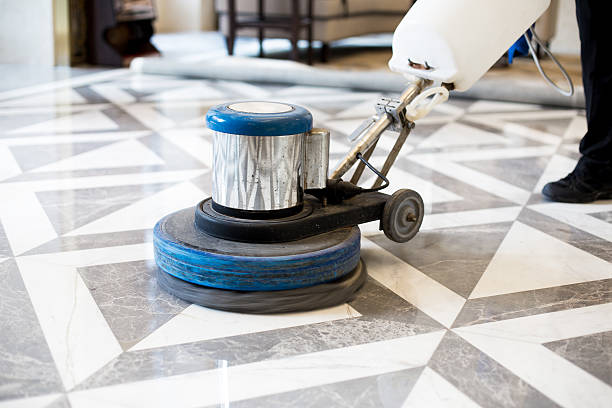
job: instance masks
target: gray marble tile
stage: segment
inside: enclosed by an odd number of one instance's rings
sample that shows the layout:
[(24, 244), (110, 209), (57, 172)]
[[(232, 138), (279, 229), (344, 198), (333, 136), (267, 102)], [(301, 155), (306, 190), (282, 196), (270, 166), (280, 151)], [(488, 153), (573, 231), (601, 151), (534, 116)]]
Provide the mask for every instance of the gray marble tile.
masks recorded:
[(161, 183), (155, 184), (104, 187), (84, 189), (49, 191), (35, 193), (50, 221), (58, 234), (62, 235), (84, 225), (129, 205), (139, 200), (152, 195), (174, 185), (174, 183)]
[(487, 161), (461, 162), (462, 165), (507, 182), (521, 188), (532, 191), (535, 186), (538, 182), (549, 161), (549, 157), (535, 157), (533, 158), (507, 159), (502, 159)]
[(508, 294), (468, 300), (455, 321), (453, 327), (467, 326), (489, 322), (510, 319), (537, 314), (547, 313), (564, 310), (612, 302), (612, 279), (602, 280), (561, 286)]
[(72, 89), (81, 96), (86, 99), (88, 104), (98, 104), (109, 103), (109, 101), (96, 92), (92, 90), (89, 86), (85, 85), (86, 86), (79, 86)]
[(373, 236), (369, 238), (380, 246), (463, 297), (467, 298), (486, 269), (510, 227), (512, 223), (501, 223), (497, 224), (482, 225), (421, 231), (408, 245), (392, 242), (383, 235)]
[(110, 107), (101, 111), (107, 116), (107, 117), (115, 122), (119, 126), (119, 130), (124, 131), (145, 130), (149, 129), (148, 127), (123, 110), (121, 107), (115, 106)]
[(164, 164), (165, 165), (131, 166), (114, 168), (96, 169), (90, 169), (54, 172), (32, 172), (24, 173), (9, 179), (4, 180), (0, 183), (5, 182), (21, 182), (26, 181), (49, 180), (84, 177), (99, 176), (124, 175), (143, 173), (151, 173), (161, 171), (184, 169), (183, 167), (176, 165), (169, 166)]
[(71, 236), (61, 236), (51, 241), (45, 243), (25, 253), (24, 255), (31, 255), (60, 252), (119, 246), (138, 244), (153, 241), (153, 233), (151, 228), (146, 230), (141, 230), (121, 231), (109, 233)]
[(153, 260), (146, 260), (79, 268), (79, 272), (110, 327), (123, 348), (127, 349), (132, 346), (186, 308), (189, 304), (161, 290), (157, 285), (155, 274), (157, 267)]
[(329, 407), (364, 408), (370, 407), (401, 408), (421, 373), (424, 367), (419, 367), (390, 373), (315, 387), (242, 401), (232, 402), (231, 406), (236, 408), (275, 407), (325, 408)]
[[(40, 123), (67, 116), (69, 113), (56, 113), (52, 112), (46, 113), (37, 113), (14, 113), (10, 115), (0, 115), (0, 138), (5, 137), (15, 137), (16, 135), (10, 131), (35, 124)], [(29, 132), (27, 133), (19, 134), (19, 137), (29, 137), (34, 136), (39, 137), (41, 132), (35, 132), (33, 133)]]
[(7, 399), (20, 398), (63, 391), (63, 386), (48, 347), (34, 310), (16, 264), (14, 260), (10, 259), (0, 263), (0, 330), (0, 401)]
[(608, 384), (612, 386), (612, 331), (597, 333), (585, 336), (561, 340), (544, 344), (544, 346), (555, 352), (591, 374)]
[(107, 142), (69, 143), (57, 144), (14, 146), (8, 147), (21, 168), (24, 172), (54, 162), (108, 145), (116, 141), (109, 141)]
[(511, 407), (539, 407), (558, 407), (556, 404), (520, 378), (452, 332), (447, 332), (428, 365), (430, 367), (469, 397), (484, 408)]
[(527, 208), (524, 208), (517, 219), (521, 222), (526, 224), (550, 235), (558, 239), (603, 259), (612, 263), (612, 246), (610, 242), (590, 234), (583, 230), (579, 229)]
[(364, 317), (318, 323), (309, 325), (255, 333), (145, 350), (127, 352), (122, 354), (76, 388), (81, 389), (91, 388), (131, 381), (136, 381), (216, 368), (221, 359), (232, 365), (245, 364), (270, 359), (279, 359), (297, 355), (404, 337), (439, 330), (439, 324), (434, 327), (413, 323), (407, 323)]
[(592, 216), (599, 219), (609, 223), (612, 223), (612, 211), (609, 211), (605, 212), (595, 213), (589, 214)]
[[(495, 134), (506, 139), (506, 144), (496, 146), (500, 148), (511, 147), (519, 147), (542, 146), (542, 143), (522, 137), (511, 132), (505, 132), (497, 127), (489, 126), (488, 125), (470, 120), (469, 117), (458, 119), (457, 122), (480, 130)], [(465, 147), (449, 148), (441, 148), (440, 151), (448, 151), (451, 149), (465, 150)], [(479, 148), (482, 146), (478, 146), (476, 147), (470, 147), (470, 149)], [(495, 145), (488, 145), (493, 147)]]
[(377, 319), (393, 321), (412, 325), (415, 329), (419, 328), (444, 329), (441, 325), (430, 317), (426, 315), (413, 305), (383, 286), (374, 279), (369, 277), (364, 286), (358, 293), (355, 299), (349, 303), (354, 309), (370, 319)]
[[(427, 203), (431, 208), (431, 213), (439, 213), (465, 211), (476, 210), (487, 208), (497, 208), (511, 206), (515, 206), (516, 204), (500, 197), (493, 195), (486, 191), (465, 183), (458, 179), (446, 176), (431, 169), (420, 165), (404, 157), (399, 157), (395, 165), (399, 169), (433, 183), (438, 186), (454, 193), (463, 198), (462, 200), (436, 203)], [(411, 185), (405, 185), (404, 188), (411, 188)]]

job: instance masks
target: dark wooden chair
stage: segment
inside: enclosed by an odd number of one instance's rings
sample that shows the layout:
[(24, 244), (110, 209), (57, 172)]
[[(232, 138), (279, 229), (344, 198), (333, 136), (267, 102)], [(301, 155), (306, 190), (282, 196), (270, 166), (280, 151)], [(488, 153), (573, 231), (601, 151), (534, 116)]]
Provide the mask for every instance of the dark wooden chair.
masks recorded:
[(233, 55), (234, 51), (234, 44), (237, 31), (242, 28), (257, 28), (260, 47), (259, 57), (264, 57), (263, 44), (264, 30), (268, 28), (278, 29), (287, 31), (292, 45), (291, 56), (292, 60), (299, 60), (299, 55), (298, 42), (300, 30), (307, 29), (308, 52), (307, 57), (308, 64), (312, 64), (312, 37), (313, 11), (312, 0), (307, 0), (307, 12), (305, 17), (300, 15), (300, 0), (291, 0), (292, 5), (291, 16), (285, 17), (266, 17), (264, 10), (264, 0), (258, 0), (257, 18), (242, 20), (237, 19), (236, 0), (228, 0), (228, 12), (229, 28), (227, 38), (228, 55)]

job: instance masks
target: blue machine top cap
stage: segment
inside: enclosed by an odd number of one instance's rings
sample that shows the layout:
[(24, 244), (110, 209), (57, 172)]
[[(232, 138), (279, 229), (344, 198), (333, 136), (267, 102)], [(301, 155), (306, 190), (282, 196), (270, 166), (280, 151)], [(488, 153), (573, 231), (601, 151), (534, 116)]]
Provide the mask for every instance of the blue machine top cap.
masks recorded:
[(261, 101), (246, 101), (221, 104), (210, 108), (206, 116), (207, 126), (214, 131), (231, 134), (254, 136), (274, 136), (289, 135), (309, 132), (312, 128), (312, 116), (309, 111), (299, 106), (284, 103)]

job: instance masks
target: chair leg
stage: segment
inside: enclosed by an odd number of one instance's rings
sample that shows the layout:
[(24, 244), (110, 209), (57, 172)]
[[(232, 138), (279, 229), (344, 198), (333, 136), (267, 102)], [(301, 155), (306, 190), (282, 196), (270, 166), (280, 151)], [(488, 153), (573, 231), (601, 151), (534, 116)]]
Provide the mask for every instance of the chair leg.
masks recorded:
[(313, 0), (308, 0), (308, 5), (307, 16), (309, 20), (309, 23), (307, 27), (307, 31), (308, 51), (307, 61), (308, 65), (313, 65), (313, 51), (312, 47), (313, 33)]
[(292, 28), (290, 40), (292, 45), (291, 58), (296, 61), (299, 60), (299, 54), (298, 43), (300, 27), (299, 22), (300, 19), (299, 14), (300, 13), (299, 6), (299, 0), (293, 0), (292, 11)]
[(325, 42), (324, 41), (321, 48), (320, 59), (322, 63), (328, 62), (330, 55), (330, 47), (329, 43)]
[(228, 19), (228, 34), (226, 38), (228, 53), (228, 55), (234, 55), (234, 46), (236, 34), (236, 19), (235, 4), (235, 0), (228, 0), (228, 15), (227, 13)]
[[(264, 42), (264, 30), (263, 26), (258, 28), (259, 48), (259, 56), (260, 58), (264, 57), (263, 40)], [(258, 3), (258, 17), (260, 22), (263, 22), (265, 18), (264, 7), (264, 0), (259, 0)]]

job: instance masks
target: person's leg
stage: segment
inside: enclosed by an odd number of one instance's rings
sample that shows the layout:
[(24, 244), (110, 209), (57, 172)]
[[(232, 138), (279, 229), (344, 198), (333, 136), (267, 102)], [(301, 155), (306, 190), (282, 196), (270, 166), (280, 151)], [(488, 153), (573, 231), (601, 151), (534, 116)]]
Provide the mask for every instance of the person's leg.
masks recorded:
[(589, 0), (576, 0), (576, 11), (580, 35), (582, 69), (588, 129), (580, 144), (580, 152), (582, 156), (573, 172), (563, 179), (546, 185), (542, 191), (545, 196), (555, 201), (576, 202), (588, 202), (605, 198), (612, 198), (612, 25), (609, 20), (612, 10), (612, 3), (607, 1)]

